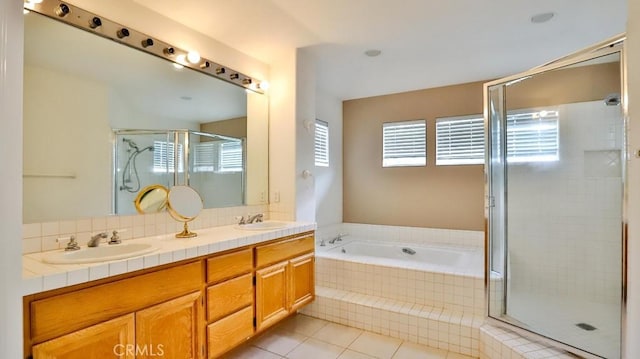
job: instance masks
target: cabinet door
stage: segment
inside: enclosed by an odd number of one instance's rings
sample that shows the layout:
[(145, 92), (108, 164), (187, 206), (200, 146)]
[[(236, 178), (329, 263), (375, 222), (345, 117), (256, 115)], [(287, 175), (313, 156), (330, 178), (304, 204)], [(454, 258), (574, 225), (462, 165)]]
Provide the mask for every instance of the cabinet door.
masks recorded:
[(307, 304), (313, 301), (315, 293), (314, 276), (314, 253), (309, 254), (290, 260), (290, 287), (289, 292), (291, 304), (289, 310), (294, 311)]
[(136, 312), (136, 329), (137, 359), (162, 357), (176, 359), (187, 359), (202, 358), (204, 349), (204, 329), (202, 297), (201, 292), (199, 291), (151, 307), (140, 311)]
[(256, 329), (259, 331), (272, 325), (288, 315), (287, 282), (288, 262), (282, 262), (260, 270), (256, 271)]
[(98, 358), (122, 358), (131, 359), (135, 358), (134, 347), (135, 349), (134, 339), (135, 333), (134, 314), (128, 314), (103, 323), (97, 324), (86, 328), (33, 346), (32, 351), (33, 359), (75, 359)]

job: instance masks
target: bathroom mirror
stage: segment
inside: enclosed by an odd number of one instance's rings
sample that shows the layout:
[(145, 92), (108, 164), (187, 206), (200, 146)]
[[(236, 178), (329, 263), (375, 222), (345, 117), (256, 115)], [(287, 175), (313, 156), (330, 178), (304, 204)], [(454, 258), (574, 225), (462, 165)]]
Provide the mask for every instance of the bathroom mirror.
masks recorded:
[(176, 220), (184, 223), (183, 231), (175, 235), (178, 238), (191, 238), (197, 236), (197, 233), (191, 232), (188, 228), (188, 223), (196, 218), (203, 209), (203, 203), (201, 198), (197, 191), (188, 186), (173, 186), (168, 193), (167, 208), (169, 213)]
[(167, 207), (168, 193), (167, 188), (156, 183), (155, 185), (151, 185), (144, 188), (139, 192), (134, 201), (134, 205), (138, 213), (143, 214), (157, 213), (162, 211)]
[[(225, 194), (225, 183), (233, 183), (243, 181), (241, 198), (231, 201), (205, 201), (206, 208), (267, 203), (268, 172), (268, 99), (266, 95), (246, 91), (241, 87), (187, 68), (176, 67), (173, 63), (33, 12), (25, 14), (24, 113), (23, 223), (45, 222), (104, 216), (115, 213), (116, 173), (119, 169), (114, 165), (115, 129), (176, 130), (215, 133), (231, 137), (242, 137), (246, 145), (246, 162), (242, 177), (229, 171), (216, 176), (200, 175), (198, 188), (213, 188)], [(129, 214), (134, 213), (133, 194), (129, 201)], [(236, 136), (237, 127), (244, 128), (244, 135)], [(139, 156), (154, 156), (150, 150)], [(161, 183), (166, 186), (186, 183)]]

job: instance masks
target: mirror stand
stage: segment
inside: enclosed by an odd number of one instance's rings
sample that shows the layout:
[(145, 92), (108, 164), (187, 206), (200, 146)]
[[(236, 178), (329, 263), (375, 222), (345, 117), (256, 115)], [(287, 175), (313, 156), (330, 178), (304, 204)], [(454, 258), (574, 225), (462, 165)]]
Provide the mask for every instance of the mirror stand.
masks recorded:
[(188, 227), (188, 221), (185, 221), (183, 225), (183, 231), (175, 235), (176, 238), (192, 238), (197, 236), (197, 233), (193, 232), (190, 231)]

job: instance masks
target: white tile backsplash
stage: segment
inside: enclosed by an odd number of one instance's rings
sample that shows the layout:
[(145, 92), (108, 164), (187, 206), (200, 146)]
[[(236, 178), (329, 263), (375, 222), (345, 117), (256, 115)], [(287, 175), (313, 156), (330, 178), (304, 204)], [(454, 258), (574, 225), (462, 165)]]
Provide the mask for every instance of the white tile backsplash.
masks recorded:
[[(23, 224), (23, 254), (33, 253), (63, 248), (66, 243), (55, 243), (56, 238), (75, 235), (79, 245), (85, 245), (92, 234), (107, 231), (110, 236), (113, 230), (118, 230), (121, 240), (125, 240), (181, 232), (183, 224), (170, 217), (167, 212), (145, 215), (133, 215), (119, 216), (115, 215), (54, 222)], [(191, 230), (236, 224), (235, 216), (250, 213), (265, 213), (265, 219), (274, 219), (268, 212), (269, 205), (257, 205), (203, 210), (197, 219), (188, 224)]]

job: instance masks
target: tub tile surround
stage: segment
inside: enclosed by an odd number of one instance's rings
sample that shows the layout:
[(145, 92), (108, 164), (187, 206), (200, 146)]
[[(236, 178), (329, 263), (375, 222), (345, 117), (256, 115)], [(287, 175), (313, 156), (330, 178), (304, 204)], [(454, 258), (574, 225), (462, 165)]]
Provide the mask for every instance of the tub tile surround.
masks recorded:
[[(513, 332), (485, 323), (486, 311), (484, 281), (483, 268), (473, 273), (442, 273), (406, 268), (389, 267), (371, 262), (353, 262), (323, 256), (322, 252), (350, 241), (348, 236), (341, 242), (331, 245), (327, 241), (341, 233), (350, 235), (358, 240), (392, 242), (450, 247), (459, 247), (463, 249), (484, 250), (484, 232), (343, 223), (321, 227), (316, 230), (316, 301), (301, 310), (303, 314), (360, 329), (447, 351), (484, 359), (539, 358), (567, 359), (575, 356), (549, 346), (526, 339)], [(320, 240), (325, 240), (325, 247), (319, 247)], [(492, 281), (502, 281), (497, 275)], [(498, 302), (492, 304), (498, 310)]]
[(363, 239), (381, 241), (390, 241), (404, 243), (413, 243), (439, 246), (473, 248), (484, 248), (484, 232), (480, 231), (459, 230), (395, 226), (363, 224), (355, 223), (340, 223), (331, 225), (319, 227), (316, 235), (317, 239), (327, 241), (339, 234), (344, 234)]
[[(302, 310), (304, 314), (361, 329), (440, 349), (475, 357), (479, 356), (479, 328), (484, 321), (485, 301), (482, 261), (475, 263), (478, 268), (471, 271), (454, 269), (440, 271), (429, 269), (391, 267), (367, 260), (348, 261), (323, 255), (327, 250), (352, 240), (363, 241), (381, 241), (402, 244), (410, 244), (443, 247), (456, 247), (462, 250), (482, 251), (484, 241), (484, 232), (344, 223), (319, 228), (316, 233), (317, 241), (324, 240), (325, 246), (316, 246), (316, 301)], [(343, 242), (328, 244), (329, 240), (340, 233), (347, 234)]]
[(194, 238), (182, 239), (176, 239), (173, 234), (179, 232), (172, 229), (168, 234), (155, 235), (134, 239), (140, 243), (149, 243), (159, 248), (156, 251), (145, 255), (127, 259), (85, 264), (70, 264), (58, 265), (43, 263), (42, 258), (48, 254), (44, 252), (32, 253), (23, 255), (23, 271), (22, 294), (27, 295), (126, 273), (192, 258), (212, 254), (239, 247), (263, 242), (316, 229), (315, 223), (289, 222), (285, 228), (275, 230), (255, 231), (247, 231), (238, 229), (233, 225), (229, 225), (206, 228), (192, 228), (197, 230), (198, 236)]

